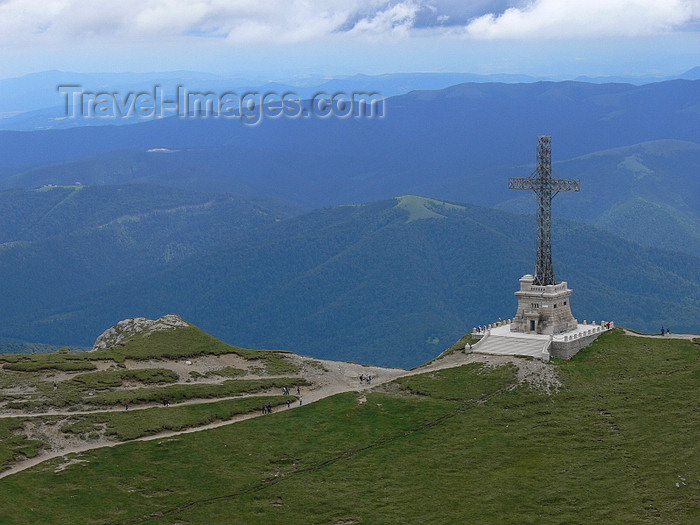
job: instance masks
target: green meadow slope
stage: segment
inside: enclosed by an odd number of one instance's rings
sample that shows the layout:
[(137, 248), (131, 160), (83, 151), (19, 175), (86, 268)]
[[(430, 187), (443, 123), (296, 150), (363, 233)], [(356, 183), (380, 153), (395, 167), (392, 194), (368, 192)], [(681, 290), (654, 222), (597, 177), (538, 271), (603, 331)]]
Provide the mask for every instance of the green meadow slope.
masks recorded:
[(697, 401), (700, 390), (700, 347), (691, 341), (643, 338), (608, 332), (570, 361), (552, 363), (562, 384), (555, 392), (518, 382), (515, 367), (474, 364), (400, 379), (364, 395), (345, 393), (303, 407), (204, 432), (90, 451), (74, 457), (72, 465), (59, 458), (0, 480), (0, 523), (105, 524), (260, 524), (283, 523), (327, 524), (486, 523), (641, 523), (688, 524), (700, 522), (700, 451), (697, 445), (700, 423)]

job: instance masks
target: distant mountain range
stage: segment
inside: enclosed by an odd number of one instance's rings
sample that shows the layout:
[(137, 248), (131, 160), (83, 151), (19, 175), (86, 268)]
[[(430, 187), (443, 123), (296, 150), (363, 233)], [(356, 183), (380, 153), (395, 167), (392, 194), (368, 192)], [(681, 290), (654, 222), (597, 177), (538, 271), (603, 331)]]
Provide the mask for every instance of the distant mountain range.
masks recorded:
[[(530, 271), (534, 260), (533, 220), (498, 210), (419, 197), (405, 197), (356, 206), (338, 206), (305, 213), (277, 202), (137, 185), (5, 191), (0, 193), (3, 242), (0, 252), (0, 268), (5, 282), (0, 302), (0, 337), (47, 343), (89, 345), (100, 332), (123, 318), (177, 312), (218, 337), (240, 345), (259, 348), (281, 348), (321, 357), (406, 366), (423, 363), (475, 325), (513, 316), (516, 303), (513, 294), (520, 276)], [(575, 291), (571, 304), (578, 319), (609, 319), (642, 330), (658, 330), (662, 324), (678, 331), (699, 329), (700, 260), (690, 256), (642, 247), (578, 222), (558, 221), (555, 226), (555, 270)]]
[(637, 242), (700, 256), (700, 212), (695, 195), (700, 193), (697, 171), (700, 160), (700, 81), (678, 80), (640, 86), (573, 82), (516, 84), (468, 83), (437, 91), (418, 91), (388, 99), (384, 119), (265, 119), (257, 126), (248, 127), (233, 119), (170, 118), (123, 127), (110, 126), (35, 132), (0, 132), (0, 188), (32, 188), (44, 185), (147, 183), (189, 189), (259, 195), (291, 202), (306, 208), (380, 200), (404, 194), (416, 194), (532, 213), (532, 197), (507, 190), (507, 177), (528, 175), (534, 168), (536, 135), (553, 134), (555, 169), (559, 176), (582, 179), (581, 195), (562, 195), (556, 199), (555, 214), (592, 224)]
[[(184, 71), (137, 73), (79, 73), (53, 70), (35, 73), (13, 78), (0, 79), (0, 129), (28, 131), (42, 129), (57, 129), (87, 125), (102, 125), (110, 122), (101, 121), (65, 120), (64, 98), (57, 90), (57, 86), (78, 85), (91, 92), (130, 92), (151, 91), (155, 85), (160, 86), (167, 92), (173, 92), (179, 84), (189, 89), (216, 93), (256, 91), (295, 92), (306, 99), (321, 91), (329, 93), (342, 92), (379, 92), (385, 97), (400, 95), (419, 90), (436, 90), (462, 83), (530, 83), (540, 81), (564, 81), (560, 79), (511, 74), (433, 73), (396, 73), (377, 75), (360, 74), (334, 77), (315, 75), (274, 80), (267, 80), (253, 77), (229, 76), (204, 72)], [(576, 77), (575, 81), (594, 83), (623, 83), (639, 85), (670, 80), (700, 80), (700, 66), (680, 74), (663, 77), (654, 76)], [(115, 123), (122, 124), (136, 123), (136, 119), (124, 119)]]
[[(125, 127), (108, 126), (27, 132), (0, 131), (0, 166), (17, 171), (112, 151), (128, 150), (212, 148), (204, 153), (213, 163), (228, 165), (228, 171), (236, 172), (232, 159), (240, 160), (252, 150), (261, 150), (271, 157), (284, 161), (289, 154), (311, 155), (341, 160), (355, 159), (359, 166), (354, 171), (355, 195), (367, 195), (364, 182), (376, 169), (385, 174), (389, 168), (396, 177), (416, 186), (437, 174), (441, 177), (465, 175), (488, 168), (532, 162), (535, 137), (541, 134), (554, 135), (554, 159), (563, 159), (648, 141), (670, 139), (698, 142), (700, 82), (679, 80), (641, 86), (622, 84), (591, 84), (574, 82), (515, 84), (467, 83), (436, 91), (418, 91), (387, 99), (383, 118), (266, 118), (256, 126), (243, 125), (238, 119), (210, 118), (166, 118)], [(205, 163), (199, 170), (205, 174), (210, 167)]]
[[(124, 318), (176, 312), (220, 338), (244, 346), (287, 349), (323, 357), (408, 366), (424, 362), (475, 325), (513, 315), (518, 277), (532, 270), (534, 224), (531, 215), (534, 209), (532, 194), (507, 190), (507, 177), (529, 175), (534, 169), (536, 135), (552, 134), (556, 176), (581, 179), (582, 192), (555, 197), (555, 270), (575, 291), (572, 307), (578, 319), (608, 318), (640, 330), (699, 331), (700, 185), (700, 80), (676, 80), (644, 85), (568, 82), (466, 83), (435, 91), (416, 91), (387, 99), (383, 118), (277, 118), (250, 127), (234, 119), (168, 118), (125, 126), (80, 127), (41, 131), (0, 131), (0, 266), (4, 288), (0, 300), (0, 341), (57, 344), (90, 345), (98, 333)], [(216, 79), (192, 77), (203, 85)]]

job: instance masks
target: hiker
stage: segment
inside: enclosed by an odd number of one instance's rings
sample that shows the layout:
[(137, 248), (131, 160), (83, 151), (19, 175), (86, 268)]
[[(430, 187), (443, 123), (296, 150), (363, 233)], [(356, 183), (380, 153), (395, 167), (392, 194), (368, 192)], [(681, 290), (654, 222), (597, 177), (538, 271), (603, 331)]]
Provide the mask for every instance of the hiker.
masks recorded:
[(661, 329), (661, 335), (664, 336), (665, 336), (665, 330), (663, 326)]
[(670, 334), (671, 333), (670, 329), (667, 328), (666, 331), (667, 334)]
[(303, 401), (301, 397), (299, 399), (299, 406), (302, 406), (303, 405)]
[(129, 401), (127, 401), (129, 400), (125, 401), (125, 410), (128, 410), (129, 406)]
[(291, 401), (288, 398), (286, 402), (288, 408), (290, 408)]
[(372, 377), (371, 375), (367, 375), (367, 377), (366, 379), (368, 386), (371, 382)]
[(270, 414), (272, 413), (272, 405), (268, 403), (267, 408), (267, 413)]
[(297, 386), (297, 395), (300, 395), (300, 388), (301, 387)]
[(359, 377), (361, 384), (362, 384), (364, 380), (364, 376), (362, 373)]
[(262, 407), (262, 413), (263, 415), (266, 414), (266, 407), (264, 404)]
[(57, 384), (55, 381), (53, 384), (53, 389), (54, 391), (57, 390)]

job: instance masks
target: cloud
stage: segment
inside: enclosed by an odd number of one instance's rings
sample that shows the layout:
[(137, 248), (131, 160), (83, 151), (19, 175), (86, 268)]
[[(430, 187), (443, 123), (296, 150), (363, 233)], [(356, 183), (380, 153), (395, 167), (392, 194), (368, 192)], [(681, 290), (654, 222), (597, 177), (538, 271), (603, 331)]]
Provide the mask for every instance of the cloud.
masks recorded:
[(6, 0), (0, 3), (0, 44), (41, 42), (45, 40), (77, 41), (102, 37), (122, 38), (142, 40), (195, 35), (202, 37), (221, 38), (237, 43), (284, 42), (308, 41), (330, 35), (354, 21), (348, 29), (358, 34), (375, 35), (392, 32), (398, 28), (411, 29), (414, 13), (420, 8), (418, 3), (410, 1), (365, 0), (123, 0), (118, 2), (103, 0)]
[(0, 46), (11, 49), (16, 46), (43, 45), (58, 43), (143, 42), (178, 41), (195, 38), (216, 39), (236, 45), (283, 44), (324, 40), (339, 34), (361, 39), (406, 38), (429, 31), (434, 35), (459, 35), (477, 39), (501, 39), (616, 36), (642, 35), (689, 27), (700, 20), (700, 0), (521, 0), (314, 0), (119, 0), (0, 0)]
[(380, 35), (397, 35), (408, 36), (409, 30), (413, 27), (417, 14), (422, 7), (416, 2), (402, 2), (391, 6), (387, 7), (374, 13), (370, 16), (358, 20), (349, 31), (349, 33), (367, 35), (373, 37)]
[(480, 39), (586, 38), (595, 37), (621, 36), (626, 37), (656, 34), (669, 31), (697, 21), (700, 16), (700, 0), (588, 0), (581, 2), (566, 0), (536, 0), (521, 7), (510, 7), (500, 14), (489, 13), (476, 18), (466, 25), (464, 32), (467, 36)]

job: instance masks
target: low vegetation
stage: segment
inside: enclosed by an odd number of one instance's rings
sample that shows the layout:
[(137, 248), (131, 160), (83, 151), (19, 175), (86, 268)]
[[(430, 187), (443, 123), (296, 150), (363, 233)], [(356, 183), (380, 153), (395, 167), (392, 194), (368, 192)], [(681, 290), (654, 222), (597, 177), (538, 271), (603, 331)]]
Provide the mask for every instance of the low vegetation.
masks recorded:
[(22, 431), (24, 424), (24, 419), (20, 418), (2, 418), (0, 421), (0, 471), (4, 467), (10, 464), (18, 457), (30, 458), (36, 456), (44, 444), (42, 441), (34, 439), (28, 439)]
[[(177, 382), (179, 375), (171, 370), (160, 368), (147, 369), (121, 369), (109, 370), (80, 374), (72, 378), (69, 382), (77, 385), (82, 389), (99, 389), (120, 387), (127, 382), (136, 382), (148, 385), (153, 384), (172, 383)], [(61, 384), (62, 388), (67, 385)]]
[(132, 440), (147, 435), (156, 434), (165, 431), (176, 431), (194, 427), (200, 427), (216, 421), (227, 421), (236, 415), (258, 410), (264, 405), (269, 404), (275, 408), (297, 399), (292, 396), (261, 396), (241, 399), (228, 400), (190, 405), (169, 407), (165, 409), (155, 408), (135, 411), (111, 412), (70, 417), (69, 421), (62, 424), (61, 431), (78, 435), (84, 439), (90, 440), (91, 436), (100, 436), (104, 428), (104, 435), (121, 441)]
[(96, 370), (96, 365), (84, 359), (69, 359), (65, 356), (54, 354), (32, 354), (31, 356), (21, 355), (19, 360), (6, 362), (2, 368), (8, 370), (26, 372), (34, 372), (50, 370), (54, 370), (68, 372), (77, 371)]
[[(540, 523), (696, 523), (700, 521), (700, 451), (696, 445), (700, 416), (695, 406), (700, 390), (700, 349), (690, 341), (633, 337), (608, 332), (570, 361), (555, 363), (563, 386), (554, 394), (517, 382), (513, 368), (473, 365), (400, 379), (384, 393), (342, 394), (306, 406), (175, 439), (134, 443), (83, 453), (72, 466), (59, 458), (0, 481), (1, 494), (14, 504), (0, 506), (2, 524), (47, 523), (147, 523), (151, 525), (231, 523)], [(114, 413), (125, 421), (85, 418), (74, 420), (73, 432), (98, 432), (103, 424), (122, 439), (164, 426), (168, 421), (126, 422), (140, 411)], [(177, 420), (201, 421), (183, 405), (183, 413), (173, 417), (173, 427), (182, 424)]]
[(229, 380), (216, 384), (208, 383), (184, 385), (180, 384), (161, 387), (151, 387), (127, 389), (107, 392), (97, 394), (87, 400), (91, 404), (96, 405), (109, 406), (117, 404), (123, 404), (127, 401), (131, 404), (141, 404), (166, 400), (172, 403), (193, 399), (203, 399), (227, 397), (260, 392), (287, 387), (308, 385), (308, 381), (302, 378), (273, 378), (271, 379), (239, 380)]
[(171, 330), (158, 331), (147, 334), (137, 333), (127, 341), (112, 348), (88, 352), (72, 352), (68, 350), (45, 354), (0, 354), (0, 362), (6, 370), (33, 372), (45, 370), (77, 371), (86, 370), (95, 370), (95, 361), (108, 361), (122, 365), (127, 359), (140, 361), (149, 360), (174, 360), (191, 359), (204, 356), (216, 356), (228, 354), (235, 354), (247, 360), (259, 360), (267, 374), (278, 375), (298, 372), (298, 368), (285, 357), (285, 352), (247, 349), (227, 344), (213, 337), (194, 326), (190, 326)]
[(213, 370), (208, 371), (204, 373), (201, 373), (197, 371), (193, 371), (189, 372), (189, 376), (193, 379), (219, 377), (239, 377), (247, 375), (247, 371), (239, 368), (231, 367), (224, 367), (224, 368)]

